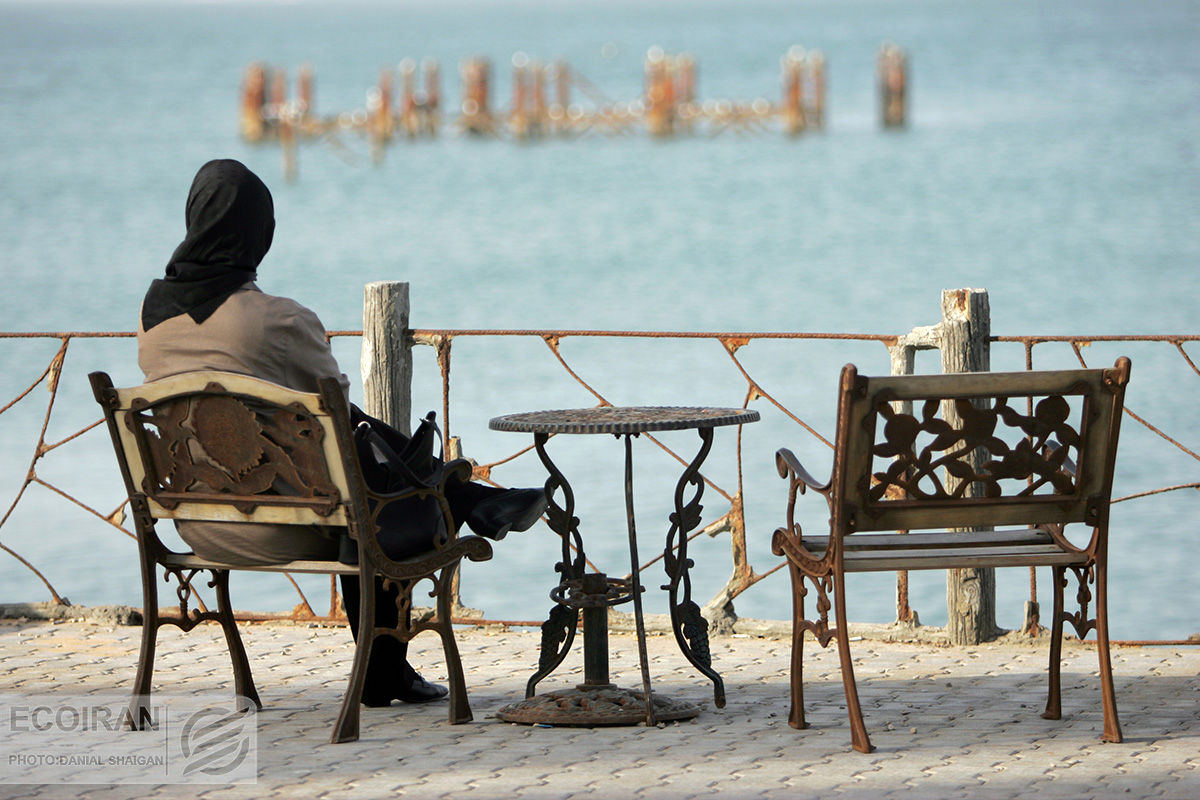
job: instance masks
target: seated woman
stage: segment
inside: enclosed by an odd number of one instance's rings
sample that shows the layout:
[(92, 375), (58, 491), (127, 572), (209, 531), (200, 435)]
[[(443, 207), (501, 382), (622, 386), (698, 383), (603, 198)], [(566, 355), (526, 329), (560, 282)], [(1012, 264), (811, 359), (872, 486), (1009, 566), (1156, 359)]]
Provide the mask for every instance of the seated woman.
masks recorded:
[[(335, 361), (320, 321), (312, 311), (287, 298), (265, 294), (255, 285), (256, 271), (271, 245), (275, 224), (271, 194), (262, 181), (242, 164), (232, 160), (214, 160), (201, 167), (192, 184), (186, 204), (186, 236), (169, 261), (164, 278), (153, 281), (143, 301), (138, 334), (138, 362), (148, 382), (188, 371), (218, 370), (250, 375), (300, 391), (316, 392), (319, 378), (334, 376), (348, 390), (349, 382)], [(280, 563), (298, 559), (337, 559), (338, 536), (317, 526), (191, 522), (178, 523), (179, 536), (201, 557), (242, 565)], [(528, 530), (548, 506), (542, 489), (504, 489), (454, 480), (445, 491), (456, 527), (465, 523), (477, 534), (499, 540), (509, 531)], [(446, 696), (447, 688), (424, 681), (407, 662), (407, 645), (387, 635), (374, 641), (362, 700), (367, 706), (387, 705), (394, 699), (417, 704)], [(402, 558), (431, 546), (436, 530), (414, 531), (410, 525), (389, 529), (385, 523), (378, 540), (389, 557)], [(394, 627), (398, 618), (394, 593), (377, 588), (376, 626)], [(343, 596), (352, 630), (358, 625), (358, 576), (342, 577)], [(398, 450), (404, 445), (404, 436), (374, 420), (366, 420)]]

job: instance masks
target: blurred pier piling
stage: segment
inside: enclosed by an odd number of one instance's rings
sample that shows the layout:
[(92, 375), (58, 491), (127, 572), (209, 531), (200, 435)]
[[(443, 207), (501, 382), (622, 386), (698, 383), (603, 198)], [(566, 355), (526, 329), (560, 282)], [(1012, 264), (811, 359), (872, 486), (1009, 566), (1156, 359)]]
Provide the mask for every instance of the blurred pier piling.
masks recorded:
[(807, 53), (798, 46), (790, 49), (781, 60), (783, 94), (781, 106), (784, 128), (787, 133), (796, 135), (810, 128), (823, 128), (825, 120), (826, 86), (827, 81), (824, 55), (818, 51)]
[(908, 56), (904, 51), (893, 43), (885, 42), (880, 49), (877, 60), (879, 93), (882, 125), (886, 128), (895, 128), (904, 127), (907, 122), (908, 72)]

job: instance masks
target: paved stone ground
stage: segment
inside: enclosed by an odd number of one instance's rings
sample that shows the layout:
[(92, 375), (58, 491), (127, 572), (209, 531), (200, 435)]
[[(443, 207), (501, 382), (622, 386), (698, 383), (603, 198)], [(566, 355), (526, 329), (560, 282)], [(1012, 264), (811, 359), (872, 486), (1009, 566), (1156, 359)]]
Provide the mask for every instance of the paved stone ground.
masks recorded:
[[(662, 726), (585, 729), (517, 726), (496, 720), (497, 708), (520, 697), (538, 651), (536, 630), (464, 629), (459, 636), (475, 722), (450, 727), (444, 704), (363, 710), (360, 742), (328, 745), (353, 651), (347, 629), (272, 622), (242, 626), (265, 709), (258, 717), (258, 783), (238, 786), (22, 785), (0, 782), (0, 797), (74, 798), (179, 797), (228, 798), (367, 798), (391, 795), (419, 798), (717, 798), (889, 797), (1200, 798), (1200, 647), (1124, 647), (1113, 652), (1124, 744), (1103, 744), (1095, 652), (1088, 644), (1064, 649), (1063, 721), (1042, 720), (1047, 655), (1044, 647), (1010, 644), (963, 648), (862, 641), (852, 645), (867, 724), (877, 751), (867, 756), (851, 751), (835, 650), (807, 649), (806, 672), (810, 729), (798, 732), (786, 725), (788, 642), (779, 638), (725, 637), (713, 639), (714, 664), (725, 678), (730, 702), (724, 710), (711, 707), (711, 690), (679, 655), (671, 637), (652, 636), (649, 647), (656, 688), (669, 696), (705, 704), (697, 719)], [(100, 695), (124, 694), (131, 684), (141, 630), (91, 622), (0, 622), (0, 695)], [(232, 683), (218, 628), (204, 625), (186, 637), (170, 628), (160, 638), (156, 692), (227, 695)], [(639, 685), (635, 641), (627, 635), (611, 635), (612, 673), (620, 685)], [(428, 633), (413, 642), (412, 659), (428, 678), (441, 672), (437, 639)], [(553, 674), (541, 688), (573, 686), (579, 671)], [(5, 782), (19, 778), (18, 768), (4, 764)], [(562, 669), (579, 660), (574, 652)]]

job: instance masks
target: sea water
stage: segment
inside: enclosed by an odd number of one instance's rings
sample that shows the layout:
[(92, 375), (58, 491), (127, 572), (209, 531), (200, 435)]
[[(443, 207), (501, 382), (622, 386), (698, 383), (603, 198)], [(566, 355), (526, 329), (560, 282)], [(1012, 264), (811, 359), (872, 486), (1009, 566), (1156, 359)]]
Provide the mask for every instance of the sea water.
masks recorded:
[[(182, 236), (185, 192), (198, 165), (213, 157), (240, 158), (272, 187), (278, 221), (274, 247), (260, 269), (260, 286), (313, 307), (330, 329), (359, 329), (364, 282), (408, 280), (414, 327), (903, 333), (938, 321), (941, 289), (975, 286), (989, 290), (994, 335), (1195, 333), (1200, 243), (1200, 51), (1200, 3), (812, 0), (793, 2), (483, 2), (94, 2), (0, 2), (0, 329), (8, 331), (132, 331), (140, 297)], [(437, 140), (393, 144), (376, 164), (365, 141), (350, 132), (300, 147), (297, 180), (285, 181), (278, 147), (238, 138), (239, 83), (248, 62), (315, 69), (317, 114), (363, 109), (380, 72), (407, 57), (441, 61), (443, 108), (459, 104), (458, 62), (479, 55), (493, 62), (493, 106), (507, 108), (511, 55), (566, 61), (613, 100), (640, 96), (644, 55), (652, 45), (697, 59), (699, 99), (778, 100), (780, 58), (793, 44), (824, 52), (830, 73), (826, 128), (790, 139), (777, 130), (654, 140), (643, 132), (530, 142), (469, 138), (447, 128)], [(1193, 577), (1199, 556), (1195, 489), (1113, 507), (1111, 602), (1114, 638), (1178, 638), (1200, 629)], [(529, 444), (527, 438), (486, 429), (494, 414), (596, 403), (537, 338), (456, 340), (451, 381), (451, 426), (470, 456), (488, 463)], [(0, 537), (76, 603), (140, 603), (132, 541), (35, 483), (0, 530)], [(719, 343), (563, 339), (563, 356), (584, 379), (613, 403), (741, 405), (747, 386)], [(793, 412), (831, 438), (837, 367), (854, 360), (865, 373), (888, 370), (887, 352), (877, 343), (755, 342), (738, 352), (754, 377)], [(600, 436), (551, 443), (577, 493), (588, 556), (611, 574), (627, 570), (620, 444)], [(743, 448), (750, 560), (760, 574), (780, 563), (769, 551), (770, 532), (783, 522), (784, 486), (772, 469), (774, 448), (790, 445), (818, 475), (829, 470), (830, 450), (760, 399), (763, 422), (745, 428)], [(544, 527), (499, 543), (493, 563), (467, 566), (463, 599), (497, 618), (540, 619), (548, 607), (558, 542)], [(1084, 349), (1090, 366), (1135, 358), (1128, 405), (1193, 451), (1198, 445), (1192, 399), (1200, 380), (1172, 346), (1124, 344)], [(47, 438), (54, 442), (97, 418), (84, 375), (101, 367), (122, 384), (140, 380), (130, 340), (73, 343)], [(47, 455), (37, 474), (107, 515), (122, 493), (102, 430)], [(1196, 460), (1126, 420), (1116, 495), (1197, 481)], [(634, 463), (642, 554), (661, 546), (679, 464), (639, 439)], [(48, 396), (40, 389), (0, 416), (0, 498), (6, 511), (27, 472)], [(911, 61), (909, 125), (885, 132), (878, 121), (874, 58), (885, 39), (904, 47)], [(0, 341), (0, 400), (8, 404), (46, 368), (58, 342)], [(697, 539), (694, 597), (703, 604), (729, 577), (728, 539)], [(885, 622), (894, 614), (892, 576), (866, 576), (851, 589), (852, 619)], [(739, 615), (782, 619), (789, 614), (787, 577), (779, 571), (736, 601)], [(240, 608), (289, 609), (297, 596), (279, 577), (235, 577)], [(0, 601), (38, 600), (48, 595), (36, 577), (8, 554), (0, 553)], [(1000, 572), (999, 623), (1019, 626), (1029, 575), (1013, 569)], [(719, 430), (707, 474), (725, 491), (737, 490), (733, 430)], [(913, 575), (913, 604), (926, 622), (945, 622), (942, 577)], [(419, 348), (414, 409), (441, 408), (440, 379), (428, 348)], [(542, 466), (529, 456), (494, 473), (505, 485), (540, 484)], [(1038, 366), (1077, 365), (1065, 344), (1035, 349)], [(994, 345), (994, 368), (1024, 368), (1020, 345)], [(357, 339), (335, 339), (335, 352), (357, 384)], [(705, 525), (728, 507), (712, 488), (704, 494)], [(689, 459), (699, 440), (677, 433), (663, 441)], [(807, 498), (806, 530), (824, 523), (820, 500)], [(303, 583), (320, 612), (324, 578)], [(936, 355), (923, 355), (917, 368), (936, 371)], [(1048, 574), (1039, 574), (1040, 600), (1049, 600)], [(647, 593), (650, 611), (663, 609), (658, 590)], [(645, 580), (652, 589), (664, 580), (657, 565)]]

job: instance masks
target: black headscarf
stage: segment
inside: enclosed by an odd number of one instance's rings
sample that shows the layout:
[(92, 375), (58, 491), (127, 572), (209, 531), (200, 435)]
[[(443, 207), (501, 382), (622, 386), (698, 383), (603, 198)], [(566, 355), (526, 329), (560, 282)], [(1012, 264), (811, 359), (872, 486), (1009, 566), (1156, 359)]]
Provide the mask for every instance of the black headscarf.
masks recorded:
[(185, 313), (201, 324), (236, 290), (256, 278), (256, 269), (270, 247), (275, 226), (271, 194), (263, 182), (239, 161), (214, 159), (200, 168), (191, 186), (186, 207), (186, 235), (166, 267), (165, 278), (153, 280), (142, 304), (142, 326), (145, 331), (169, 318)]

